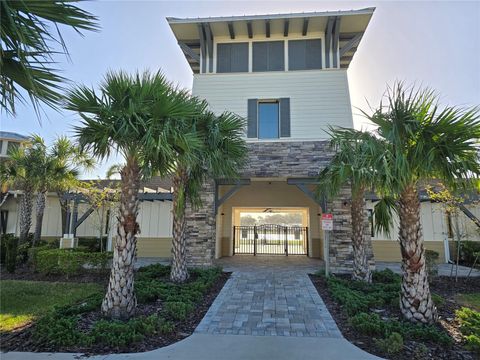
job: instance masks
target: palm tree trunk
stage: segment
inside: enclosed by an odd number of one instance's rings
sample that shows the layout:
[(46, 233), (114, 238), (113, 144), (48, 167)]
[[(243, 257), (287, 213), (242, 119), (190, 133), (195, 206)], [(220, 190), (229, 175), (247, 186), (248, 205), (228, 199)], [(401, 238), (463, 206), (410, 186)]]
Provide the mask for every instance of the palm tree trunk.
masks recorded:
[(172, 282), (180, 283), (186, 281), (189, 277), (187, 266), (186, 252), (185, 231), (186, 220), (185, 217), (185, 185), (188, 179), (186, 171), (179, 169), (173, 180), (173, 229), (172, 252), (172, 258), (170, 278)]
[(25, 243), (28, 239), (28, 235), (30, 231), (32, 219), (33, 195), (33, 189), (29, 187), (24, 189), (24, 193), (21, 199), (20, 208), (20, 233), (19, 244)]
[(399, 201), (399, 215), (400, 225), (399, 236), (402, 258), (402, 282), (400, 304), (400, 309), (405, 318), (413, 322), (432, 323), (437, 320), (437, 313), (436, 308), (431, 298), (426, 268), (422, 229), (420, 221), (420, 202), (416, 190), (415, 185), (410, 185), (401, 193)]
[(46, 204), (46, 196), (47, 190), (43, 190), (39, 192), (38, 191), (36, 202), (36, 220), (34, 238), (33, 237), (32, 247), (35, 247), (36, 243), (40, 241), (43, 223), (44, 212)]
[(117, 237), (115, 245), (111, 272), (107, 291), (102, 304), (102, 313), (106, 316), (112, 318), (125, 320), (131, 317), (134, 313), (137, 302), (134, 290), (134, 266), (136, 258), (136, 235), (140, 229), (137, 220), (139, 205), (138, 195), (140, 186), (140, 169), (135, 158), (130, 157), (121, 172), (121, 192), (119, 217), (119, 221), (117, 229)]
[(355, 280), (359, 280), (371, 283), (372, 277), (368, 260), (368, 247), (371, 246), (371, 242), (365, 235), (365, 205), (364, 190), (360, 189), (356, 191), (352, 191), (352, 202), (351, 206), (352, 226), (353, 263), (353, 271), (352, 278)]

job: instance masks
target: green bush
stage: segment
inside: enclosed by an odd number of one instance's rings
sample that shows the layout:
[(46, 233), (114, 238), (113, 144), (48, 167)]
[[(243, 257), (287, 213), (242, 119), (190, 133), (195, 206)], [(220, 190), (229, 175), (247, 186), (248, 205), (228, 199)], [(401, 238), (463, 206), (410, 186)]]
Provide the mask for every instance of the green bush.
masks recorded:
[(164, 309), (163, 309), (165, 316), (172, 319), (181, 321), (186, 319), (189, 313), (193, 311), (194, 307), (192, 303), (187, 302), (175, 301), (167, 301), (164, 305)]
[(78, 344), (83, 345), (86, 341), (86, 336), (77, 329), (78, 320), (77, 316), (60, 317), (53, 313), (40, 319), (36, 324), (32, 336), (34, 341), (38, 344), (43, 344), (56, 347), (69, 346), (73, 346)]
[(102, 239), (101, 239), (97, 237), (81, 237), (79, 238), (78, 239), (78, 246), (86, 250), (84, 251), (91, 252), (100, 252), (102, 251), (101, 246), (102, 243), (103, 245), (104, 249), (107, 243), (107, 237), (102, 237)]
[(5, 248), (5, 262), (6, 270), (11, 273), (15, 272), (17, 261), (17, 255), (18, 243), (19, 239), (13, 234), (6, 234), (2, 236), (2, 242)]
[(431, 293), (431, 297), (433, 302), (434, 302), (435, 306), (440, 307), (444, 305), (445, 301), (445, 299), (441, 296), (437, 294), (433, 293)]
[(387, 284), (394, 283), (400, 283), (401, 281), (401, 276), (395, 273), (391, 270), (387, 268), (387, 269), (380, 271), (374, 271), (372, 274), (372, 279), (374, 283), (383, 283)]
[(438, 276), (438, 266), (437, 262), (439, 258), (439, 253), (435, 251), (431, 250), (425, 250), (426, 267), (429, 278), (430, 279), (432, 279)]
[(475, 351), (480, 353), (480, 312), (478, 312), (469, 308), (463, 307), (456, 311), (456, 317), (460, 324), (460, 330), (466, 341), (466, 345), (470, 350)]
[[(460, 260), (462, 264), (472, 266), (478, 253), (480, 252), (480, 242), (474, 241), (464, 241), (461, 243), (460, 254)], [(480, 267), (480, 265), (477, 260), (477, 267)]]
[(375, 343), (379, 349), (388, 354), (391, 355), (398, 353), (402, 350), (404, 345), (403, 340), (403, 336), (398, 333), (394, 332), (390, 334), (390, 335), (383, 339), (379, 339), (375, 341)]
[(361, 333), (367, 335), (387, 336), (395, 332), (396, 332), (408, 339), (423, 340), (432, 341), (444, 345), (449, 345), (452, 343), (452, 339), (444, 332), (432, 325), (424, 325), (391, 319), (387, 320), (382, 320), (378, 314), (359, 313), (349, 319), (352, 327)]
[(50, 250), (37, 251), (35, 263), (36, 270), (44, 274), (61, 274), (69, 276), (84, 270), (84, 265), (95, 269), (106, 270), (109, 261), (112, 257), (112, 252), (96, 253), (84, 252), (73, 249), (52, 249)]
[(419, 344), (416, 344), (413, 350), (413, 359), (416, 360), (423, 360), (427, 358), (429, 350), (428, 349), (426, 345), (422, 343), (417, 343)]

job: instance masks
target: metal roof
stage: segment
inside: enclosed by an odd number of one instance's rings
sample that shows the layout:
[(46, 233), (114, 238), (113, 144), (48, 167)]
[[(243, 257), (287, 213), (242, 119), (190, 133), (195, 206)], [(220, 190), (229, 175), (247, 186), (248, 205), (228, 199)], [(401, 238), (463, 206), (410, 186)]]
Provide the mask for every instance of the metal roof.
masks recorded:
[(185, 18), (166, 17), (168, 22), (186, 58), (194, 73), (200, 73), (200, 55), (204, 38), (213, 39), (217, 38), (243, 41), (254, 38), (255, 40), (269, 37), (286, 38), (290, 36), (299, 36), (327, 34), (332, 24), (338, 24), (339, 30), (338, 47), (340, 51), (340, 68), (347, 68), (352, 60), (375, 9), (372, 7), (356, 10), (312, 12), (281, 14), (251, 15), (237, 16)]
[(19, 141), (21, 142), (30, 140), (30, 137), (19, 134), (14, 132), (0, 131), (0, 140), (12, 140)]

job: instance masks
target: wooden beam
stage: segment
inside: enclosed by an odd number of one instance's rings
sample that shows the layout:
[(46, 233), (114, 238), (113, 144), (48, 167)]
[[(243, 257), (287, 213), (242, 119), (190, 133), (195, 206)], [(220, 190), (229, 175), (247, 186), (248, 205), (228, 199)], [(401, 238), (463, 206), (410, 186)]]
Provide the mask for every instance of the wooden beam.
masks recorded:
[(193, 60), (199, 63), (200, 63), (200, 56), (193, 51), (189, 46), (182, 42), (177, 42), (184, 53), (184, 54), (188, 56)]
[(211, 74), (213, 71), (213, 35), (209, 23), (206, 23), (204, 27), (205, 28), (205, 32), (207, 48), (209, 63), (209, 68), (208, 70)]
[(284, 21), (284, 37), (287, 37), (289, 33), (289, 21), (290, 20), (286, 19)]
[(265, 20), (265, 27), (266, 37), (269, 38), (270, 38), (270, 20), (266, 19), (268, 20)]
[[(228, 180), (229, 179), (220, 179), (215, 181), (214, 207), (215, 216), (218, 212), (218, 208), (226, 201), (236, 193), (242, 186), (247, 185), (251, 183), (249, 179)], [(218, 190), (220, 185), (235, 185), (230, 189), (220, 199)]]
[(89, 216), (94, 211), (94, 207), (90, 207), (78, 220), (77, 219), (73, 225), (73, 233), (76, 234), (76, 231), (79, 225), (81, 225)]
[(228, 22), (228, 28), (230, 36), (231, 39), (235, 39), (235, 34), (234, 29), (233, 22)]
[(344, 55), (353, 48), (358, 45), (359, 42), (363, 35), (363, 33), (358, 33), (357, 35), (341, 48), (340, 47), (339, 54), (341, 58)]
[(250, 21), (248, 21), (247, 24), (247, 28), (248, 36), (250, 39), (253, 38), (252, 22)]
[(332, 53), (333, 59), (333, 67), (336, 68), (338, 67), (338, 49), (339, 39), (340, 27), (341, 17), (337, 16), (339, 17), (336, 17), (334, 26), (333, 35)]
[(308, 30), (309, 20), (308, 18), (304, 18), (303, 22), (302, 35), (305, 36), (307, 35)]
[(332, 31), (334, 23), (334, 18), (329, 16), (326, 28), (325, 37), (325, 50), (326, 68), (330, 68), (330, 59), (331, 49)]
[(202, 73), (206, 73), (206, 51), (205, 36), (203, 24), (198, 24), (198, 30), (200, 42), (200, 47), (201, 59), (200, 64), (201, 62), (201, 71)]

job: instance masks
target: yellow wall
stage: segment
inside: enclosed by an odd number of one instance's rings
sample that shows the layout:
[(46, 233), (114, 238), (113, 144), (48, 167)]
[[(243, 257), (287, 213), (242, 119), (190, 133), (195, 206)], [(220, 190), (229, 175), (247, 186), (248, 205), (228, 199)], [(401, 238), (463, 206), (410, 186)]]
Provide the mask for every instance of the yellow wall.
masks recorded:
[[(389, 240), (373, 240), (372, 243), (375, 260), (378, 261), (396, 262), (401, 261), (401, 257), (400, 246), (397, 241)], [(439, 262), (445, 262), (445, 254), (443, 241), (426, 241), (424, 242), (426, 250), (431, 250), (435, 251), (439, 253)]]
[(171, 256), (172, 238), (145, 238), (139, 237), (137, 240), (137, 257), (157, 257), (170, 258)]

